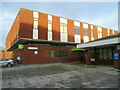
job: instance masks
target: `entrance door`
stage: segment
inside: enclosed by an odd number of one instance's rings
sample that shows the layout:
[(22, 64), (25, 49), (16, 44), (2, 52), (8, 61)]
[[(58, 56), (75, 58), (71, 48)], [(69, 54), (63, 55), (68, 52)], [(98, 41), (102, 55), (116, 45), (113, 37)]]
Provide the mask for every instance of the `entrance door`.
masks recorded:
[(85, 55), (84, 51), (74, 51), (75, 60), (78, 60), (82, 62), (83, 63), (85, 63)]

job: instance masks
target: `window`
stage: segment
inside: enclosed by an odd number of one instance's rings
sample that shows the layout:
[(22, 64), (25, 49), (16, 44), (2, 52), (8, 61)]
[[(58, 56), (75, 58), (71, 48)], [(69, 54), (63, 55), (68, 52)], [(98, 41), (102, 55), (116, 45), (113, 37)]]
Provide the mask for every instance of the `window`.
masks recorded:
[(48, 21), (48, 30), (51, 31), (52, 31), (52, 21)]
[(33, 39), (38, 39), (38, 14), (39, 16), (38, 12), (33, 12), (33, 19), (34, 17), (33, 24)]
[(74, 34), (79, 35), (80, 35), (80, 22), (74, 21)]
[(60, 25), (60, 29), (61, 33), (66, 33), (67, 35), (67, 24), (61, 23)]
[(100, 31), (98, 31), (98, 38), (102, 38), (102, 32)]
[(88, 24), (84, 23), (83, 24), (83, 28), (88, 28)]
[(102, 56), (103, 52), (102, 49), (99, 49), (99, 58), (102, 59), (103, 59), (103, 54)]
[(34, 29), (38, 29), (38, 18), (34, 18), (34, 25), (33, 23), (34, 27), (33, 25)]
[(88, 36), (88, 30), (86, 29), (84, 29), (84, 36)]
[(104, 55), (103, 53), (103, 59), (107, 59), (107, 49), (105, 47), (103, 50)]
[(50, 15), (48, 15), (48, 40), (52, 40), (52, 16)]
[(76, 26), (74, 26), (74, 34), (79, 35), (80, 35), (80, 27)]
[(106, 47), (108, 48), (99, 48), (99, 59), (111, 60), (113, 58), (112, 51), (113, 51), (111, 47)]
[(39, 13), (37, 12), (33, 12), (33, 16), (34, 18), (38, 18)]
[(108, 48), (107, 51), (108, 55), (108, 59), (112, 59), (112, 55), (113, 57), (112, 52), (112, 48)]
[(68, 40), (67, 28), (67, 24), (65, 23), (60, 23), (60, 41), (67, 42)]
[(100, 27), (98, 27), (98, 38), (102, 38), (102, 28)]
[(48, 15), (48, 20), (51, 21), (52, 21), (52, 15)]
[(80, 38), (81, 40), (80, 35), (74, 35), (75, 41), (75, 43), (80, 43), (81, 41), (80, 42)]
[(51, 50), (50, 53), (51, 58), (55, 58), (64, 57), (68, 57), (69, 55), (69, 54), (68, 50)]
[(33, 29), (33, 39), (38, 39), (38, 30)]

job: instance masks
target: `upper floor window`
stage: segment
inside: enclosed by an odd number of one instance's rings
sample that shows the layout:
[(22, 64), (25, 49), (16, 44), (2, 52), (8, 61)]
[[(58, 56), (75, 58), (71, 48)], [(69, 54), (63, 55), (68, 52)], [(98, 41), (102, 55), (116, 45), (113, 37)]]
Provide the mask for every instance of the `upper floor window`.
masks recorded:
[(74, 34), (79, 35), (80, 35), (80, 27), (78, 26), (74, 26)]
[(84, 30), (84, 36), (88, 36), (88, 31), (85, 27)]
[(48, 15), (48, 21), (52, 21), (52, 15)]
[(80, 35), (80, 22), (74, 21), (74, 34), (79, 35)]
[(102, 38), (102, 28), (100, 27), (98, 27), (98, 38)]
[(83, 24), (83, 28), (88, 28), (88, 24), (84, 23)]
[(63, 23), (60, 23), (60, 32), (63, 33), (67, 33), (67, 24)]
[(33, 12), (33, 16), (34, 18), (38, 18), (39, 13), (37, 12)]
[(48, 21), (48, 31), (52, 31), (52, 21)]
[(38, 18), (34, 18), (34, 22), (33, 25), (34, 29), (38, 29)]

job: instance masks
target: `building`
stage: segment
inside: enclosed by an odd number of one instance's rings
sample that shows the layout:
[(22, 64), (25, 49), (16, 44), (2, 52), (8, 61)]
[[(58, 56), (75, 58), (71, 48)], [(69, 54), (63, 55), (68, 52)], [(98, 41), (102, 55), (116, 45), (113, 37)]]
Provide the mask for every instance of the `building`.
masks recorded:
[(0, 53), (0, 59), (3, 58), (8, 58), (8, 59), (12, 58), (12, 52), (7, 52), (3, 51), (1, 52)]
[(71, 49), (76, 47), (77, 44), (82, 43), (90, 42), (90, 41), (94, 40), (118, 33), (118, 31), (90, 24), (83, 22), (78, 21), (65, 18), (48, 14), (21, 8), (9, 32), (7, 37), (6, 38), (6, 50), (8, 51), (12, 51), (13, 53), (13, 59), (16, 60), (16, 58), (19, 54), (22, 58), (22, 64), (41, 63), (60, 62), (65, 62), (77, 59), (75, 54), (74, 53)]
[(93, 63), (92, 64), (92, 59), (95, 59), (95, 61), (94, 61), (96, 65), (101, 64), (107, 64), (114, 65), (115, 68), (120, 68), (120, 43), (119, 41), (120, 37), (120, 33), (118, 34), (117, 34), (109, 36), (99, 39), (86, 43), (78, 44), (77, 47), (78, 48), (80, 49), (83, 48), (87, 50), (84, 52), (79, 51), (79, 52), (84, 54), (86, 57), (86, 64), (88, 65), (92, 65)]

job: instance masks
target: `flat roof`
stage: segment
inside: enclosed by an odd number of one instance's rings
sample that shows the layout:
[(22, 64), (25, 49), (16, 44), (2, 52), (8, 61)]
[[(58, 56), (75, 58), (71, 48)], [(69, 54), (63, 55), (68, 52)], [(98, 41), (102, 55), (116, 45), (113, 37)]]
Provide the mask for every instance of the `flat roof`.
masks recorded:
[(64, 44), (68, 45), (66, 44), (73, 45), (77, 45), (78, 43), (71, 42), (67, 42), (55, 41), (42, 40), (38, 39), (31, 39), (25, 38), (22, 38), (18, 39), (15, 43), (14, 42), (8, 50), (7, 48), (7, 51), (11, 51), (18, 47), (18, 44), (22, 44), (35, 43), (39, 43), (52, 44)]
[(80, 44), (77, 45), (77, 48), (87, 48), (96, 47), (107, 46), (120, 44), (120, 40), (119, 42), (120, 38), (120, 33), (118, 34), (109, 36), (99, 39), (89, 42)]

